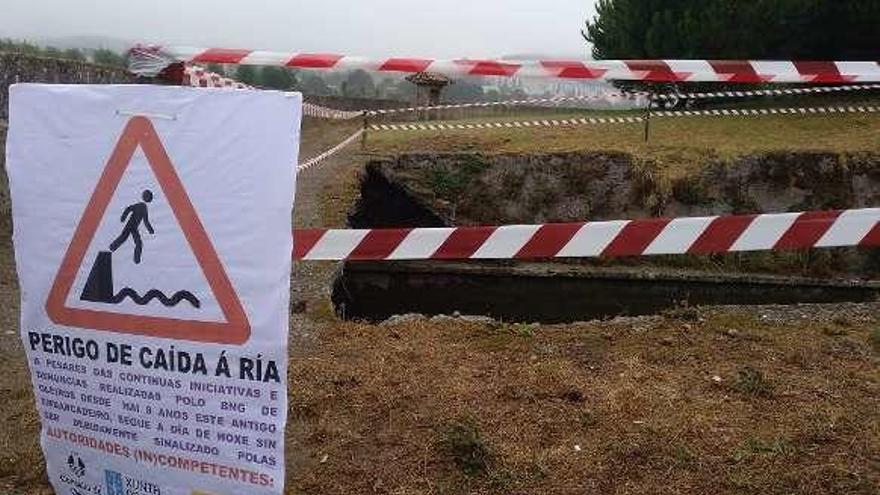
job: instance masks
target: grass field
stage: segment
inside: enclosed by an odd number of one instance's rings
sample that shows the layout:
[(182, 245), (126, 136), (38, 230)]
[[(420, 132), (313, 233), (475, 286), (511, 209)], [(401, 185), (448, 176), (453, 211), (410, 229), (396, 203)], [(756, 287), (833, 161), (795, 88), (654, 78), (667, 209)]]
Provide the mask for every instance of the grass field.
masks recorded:
[[(438, 131), (371, 131), (368, 141), (369, 151), (378, 154), (393, 154), (405, 152), (427, 152), (534, 153), (597, 150), (622, 151), (649, 157), (659, 157), (680, 154), (702, 156), (711, 153), (727, 156), (774, 150), (864, 151), (880, 148), (880, 114), (840, 114), (816, 116), (716, 117), (658, 118), (651, 121), (649, 142), (644, 142), (644, 128), (642, 124), (615, 124), (574, 126), (563, 128), (551, 127), (508, 129)], [(485, 121), (510, 121), (519, 119), (510, 117)]]

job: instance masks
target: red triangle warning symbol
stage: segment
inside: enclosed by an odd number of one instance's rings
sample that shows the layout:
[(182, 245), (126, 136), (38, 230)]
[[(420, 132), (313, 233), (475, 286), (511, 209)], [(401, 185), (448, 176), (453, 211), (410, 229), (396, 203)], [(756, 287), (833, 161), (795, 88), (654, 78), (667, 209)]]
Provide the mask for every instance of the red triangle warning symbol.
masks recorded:
[[(127, 124), (112, 153), (73, 236), (52, 286), (46, 305), (47, 314), (56, 324), (103, 331), (222, 344), (243, 344), (250, 337), (250, 327), (245, 311), (213, 246), (190, 200), (152, 123), (146, 117), (133, 117)], [(66, 302), (82, 263), (116, 190), (138, 147), (140, 147), (170, 206), (188, 244), (222, 312), (225, 322), (202, 321), (69, 307)]]

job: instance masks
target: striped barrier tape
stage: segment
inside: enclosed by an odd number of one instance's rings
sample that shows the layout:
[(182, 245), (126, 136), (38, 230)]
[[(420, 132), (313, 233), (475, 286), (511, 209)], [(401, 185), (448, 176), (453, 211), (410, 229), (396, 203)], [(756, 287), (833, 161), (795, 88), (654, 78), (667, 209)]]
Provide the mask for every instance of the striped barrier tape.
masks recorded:
[(334, 155), (353, 142), (363, 134), (363, 129), (360, 129), (335, 146), (313, 158), (312, 158), (301, 164), (297, 167), (297, 173), (303, 172), (319, 164)]
[(298, 230), (294, 232), (294, 258), (298, 260), (405, 260), (532, 259), (610, 257), (685, 254), (693, 255), (755, 251), (780, 251), (853, 246), (864, 247), (880, 247), (880, 207), (839, 211), (818, 211), (793, 213), (591, 222), (585, 223), (438, 228), (347, 230)]
[[(397, 113), (510, 105), (526, 105), (557, 104), (569, 101), (612, 101), (616, 99), (627, 99), (631, 100), (650, 97), (648, 92), (614, 92), (601, 95), (543, 98), (539, 99), (528, 99), (432, 106), (413, 107), (367, 111), (345, 111), (324, 107), (306, 102), (302, 105), (304, 114), (311, 117), (344, 120), (350, 120), (364, 115), (377, 116)], [(728, 98), (735, 98), (759, 96), (794, 95), (856, 91), (862, 91), (880, 89), (880, 84), (828, 86), (740, 91), (727, 91), (695, 93), (669, 93), (652, 95), (654, 99), (665, 100)], [(183, 85), (198, 87), (227, 87), (237, 89), (255, 89), (255, 88), (199, 67), (187, 65), (184, 69)]]
[(183, 70), (183, 77), (181, 85), (193, 87), (212, 88), (252, 89), (257, 89), (251, 86), (202, 68), (194, 66), (186, 65)]
[[(626, 116), (622, 117), (589, 117), (562, 119), (548, 119), (520, 121), (463, 123), (411, 123), (389, 124), (369, 124), (369, 129), (373, 131), (411, 131), (434, 130), (460, 130), (539, 127), (572, 126), (599, 124), (613, 124), (642, 123), (645, 119), (640, 116)], [(785, 108), (739, 109), (685, 110), (675, 111), (655, 111), (651, 113), (651, 117), (669, 118), (711, 116), (753, 116), (786, 115), (832, 114), (847, 113), (871, 113), (880, 112), (880, 107), (872, 106), (835, 106), (833, 107), (795, 107)]]
[[(590, 61), (568, 60), (542, 60), (520, 61), (473, 59), (442, 60), (426, 58), (391, 58), (375, 59), (338, 54), (262, 51), (245, 49), (172, 47), (151, 47), (173, 59), (186, 62), (278, 66), (307, 69), (362, 69), (370, 71), (408, 73), (430, 72), (453, 76), (482, 76), (527, 77), (592, 80), (617, 80), (663, 82), (787, 83), (833, 83), (880, 82), (880, 61), (765, 61), (743, 60), (612, 60)], [(144, 56), (142, 47), (132, 50), (131, 70), (140, 76), (157, 72), (155, 54)]]
[[(250, 90), (259, 89), (197, 66), (185, 65), (181, 85), (186, 86), (206, 88), (227, 88), (245, 90)], [(346, 111), (329, 108), (313, 104), (308, 102), (303, 102), (303, 114), (310, 117), (340, 120), (348, 120), (362, 116), (364, 111)]]
[(321, 106), (306, 102), (303, 102), (303, 114), (310, 117), (319, 118), (338, 120), (349, 120), (364, 116), (364, 111), (349, 111), (339, 110)]
[(668, 93), (654, 94), (647, 92), (611, 92), (600, 95), (576, 96), (565, 96), (545, 98), (509, 100), (428, 106), (421, 106), (374, 110), (365, 112), (369, 116), (379, 116), (391, 114), (430, 111), (439, 111), (453, 109), (478, 108), (501, 106), (536, 105), (544, 106), (549, 105), (558, 106), (562, 103), (571, 102), (612, 102), (619, 99), (632, 100), (652, 98), (658, 100), (672, 101), (698, 99), (739, 98), (762, 96), (787, 96), (811, 94), (824, 94), (840, 92), (861, 91), (867, 91), (880, 89), (880, 84), (865, 84), (861, 85), (823, 86), (796, 88), (737, 91), (730, 91), (691, 93)]

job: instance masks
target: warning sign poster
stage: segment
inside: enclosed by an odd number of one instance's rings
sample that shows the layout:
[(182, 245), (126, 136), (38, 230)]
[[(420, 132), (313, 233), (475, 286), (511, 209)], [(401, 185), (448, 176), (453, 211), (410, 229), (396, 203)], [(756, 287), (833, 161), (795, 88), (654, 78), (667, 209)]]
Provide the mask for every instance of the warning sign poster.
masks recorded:
[(301, 112), (301, 98), (274, 92), (144, 86), (77, 86), (24, 84), (11, 87), (7, 159), (13, 208), (15, 254), (22, 295), (21, 336), (27, 353), (43, 428), (41, 440), (51, 482), (57, 493), (77, 495), (277, 494), (283, 492), (288, 320), (292, 242), (292, 214)]

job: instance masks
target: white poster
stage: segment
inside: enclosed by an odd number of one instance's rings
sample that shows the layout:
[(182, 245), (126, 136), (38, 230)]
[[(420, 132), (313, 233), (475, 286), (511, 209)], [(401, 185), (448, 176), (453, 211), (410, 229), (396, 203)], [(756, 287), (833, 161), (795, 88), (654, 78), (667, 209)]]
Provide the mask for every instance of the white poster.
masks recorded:
[(276, 92), (146, 86), (82, 86), (21, 84), (11, 87), (7, 158), (13, 209), (15, 254), (22, 295), (21, 337), (26, 348), (43, 428), (41, 441), (52, 485), (60, 495), (177, 495), (274, 494), (283, 493), (288, 318), (292, 241), (292, 212), (302, 99)]

